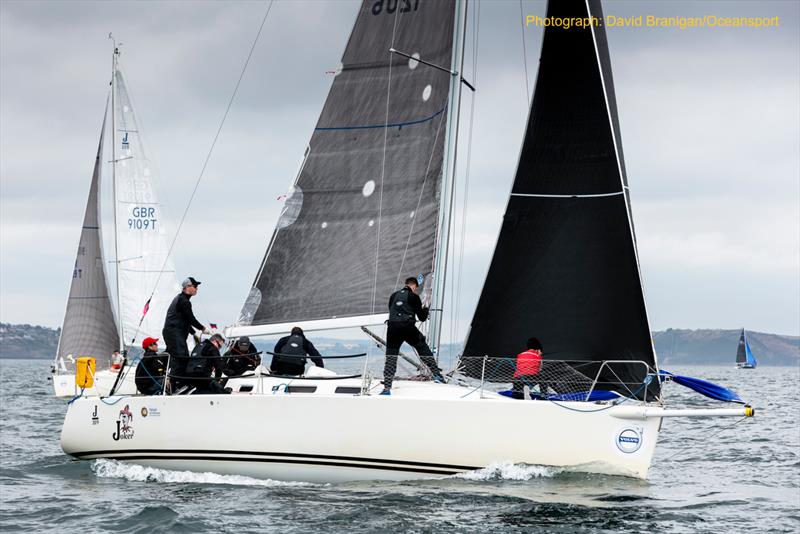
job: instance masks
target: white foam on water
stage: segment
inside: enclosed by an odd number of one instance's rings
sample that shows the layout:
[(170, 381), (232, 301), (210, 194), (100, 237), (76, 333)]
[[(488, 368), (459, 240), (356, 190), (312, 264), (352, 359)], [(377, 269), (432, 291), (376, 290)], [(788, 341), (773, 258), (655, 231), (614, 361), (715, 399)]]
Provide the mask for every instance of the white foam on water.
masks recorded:
[(493, 463), (482, 469), (456, 474), (451, 478), (457, 478), (475, 481), (502, 480), (516, 480), (520, 481), (529, 480), (535, 478), (548, 478), (556, 476), (565, 470), (560, 468), (537, 465), (517, 464), (506, 462)]
[(145, 482), (188, 483), (216, 484), (271, 487), (286, 486), (315, 486), (316, 484), (304, 482), (287, 482), (268, 479), (257, 479), (249, 477), (236, 475), (224, 475), (208, 472), (175, 471), (124, 463), (119, 461), (106, 459), (98, 459), (90, 465), (96, 476), (104, 478), (122, 478), (130, 481)]

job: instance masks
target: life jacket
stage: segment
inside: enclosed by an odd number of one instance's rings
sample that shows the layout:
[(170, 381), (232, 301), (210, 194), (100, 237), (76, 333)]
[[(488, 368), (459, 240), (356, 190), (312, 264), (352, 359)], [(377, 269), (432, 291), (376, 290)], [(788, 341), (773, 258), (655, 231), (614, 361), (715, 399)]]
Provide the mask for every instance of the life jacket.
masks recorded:
[(516, 369), (514, 374), (514, 378), (522, 376), (535, 375), (539, 374), (542, 362), (541, 350), (530, 349), (517, 355), (516, 364)]
[(288, 374), (302, 374), (305, 369), (306, 359), (307, 354), (304, 348), (304, 338), (300, 335), (291, 335), (282, 348), (280, 354), (290, 356), (301, 356), (304, 358), (288, 358), (277, 355), (273, 357), (273, 361), (271, 367), (272, 370)]
[(411, 291), (407, 286), (391, 294), (389, 306), (389, 322), (415, 322), (415, 313), (408, 301)]
[(185, 370), (185, 375), (193, 377), (210, 377), (214, 366), (214, 360), (219, 357), (219, 353), (217, 349), (210, 340), (205, 340), (200, 344), (195, 346), (191, 356), (188, 360)]

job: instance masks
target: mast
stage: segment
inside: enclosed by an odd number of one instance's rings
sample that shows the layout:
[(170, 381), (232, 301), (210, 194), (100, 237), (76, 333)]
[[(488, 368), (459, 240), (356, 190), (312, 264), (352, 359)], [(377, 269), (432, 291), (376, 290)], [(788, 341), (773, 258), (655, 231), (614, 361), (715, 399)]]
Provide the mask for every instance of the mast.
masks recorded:
[(467, 5), (467, 0), (457, 0), (455, 4), (454, 44), (455, 48), (452, 58), (449, 104), (450, 113), (448, 119), (446, 134), (446, 151), (443, 164), (442, 198), (439, 216), (438, 246), (435, 258), (431, 299), (431, 313), (429, 334), (432, 350), (438, 358), (442, 327), (450, 228), (455, 186), (458, 131), (462, 82)]
[(112, 172), (113, 226), (114, 227), (115, 267), (115, 277), (117, 314), (117, 323), (119, 342), (119, 349), (121, 353), (124, 351), (125, 343), (123, 336), (123, 323), (121, 302), (120, 279), (119, 273), (120, 265), (118, 241), (119, 241), (119, 235), (117, 223), (116, 180), (116, 166), (117, 162), (116, 151), (116, 85), (117, 59), (119, 52), (115, 39), (109, 34), (113, 44), (112, 63), (111, 100), (112, 118), (111, 116)]

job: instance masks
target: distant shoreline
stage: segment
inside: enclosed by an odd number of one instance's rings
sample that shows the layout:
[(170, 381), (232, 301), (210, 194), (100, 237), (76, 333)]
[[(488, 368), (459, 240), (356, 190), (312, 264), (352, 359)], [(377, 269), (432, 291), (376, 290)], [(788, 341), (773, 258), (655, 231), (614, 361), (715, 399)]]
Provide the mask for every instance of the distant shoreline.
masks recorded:
[[(740, 329), (669, 329), (651, 333), (660, 368), (680, 365), (721, 366), (734, 364)], [(52, 361), (57, 351), (60, 330), (34, 325), (19, 325), (0, 323), (0, 360), (35, 360)], [(748, 339), (759, 366), (794, 367), (800, 365), (800, 337), (748, 331)], [(374, 345), (366, 339), (341, 339), (313, 336), (313, 342), (324, 355), (352, 354), (358, 348), (357, 353)], [(463, 347), (459, 342), (441, 346), (440, 355), (444, 362), (453, 362)], [(253, 339), (259, 348), (270, 347), (277, 338)]]

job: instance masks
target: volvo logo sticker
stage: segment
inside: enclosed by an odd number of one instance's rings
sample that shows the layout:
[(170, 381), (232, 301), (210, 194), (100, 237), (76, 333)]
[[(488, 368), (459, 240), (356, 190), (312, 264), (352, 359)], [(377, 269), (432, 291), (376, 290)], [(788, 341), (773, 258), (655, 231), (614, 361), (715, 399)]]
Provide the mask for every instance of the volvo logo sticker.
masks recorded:
[(622, 453), (633, 453), (639, 450), (642, 444), (642, 433), (635, 429), (631, 428), (627, 428), (618, 433), (615, 441), (617, 446)]

